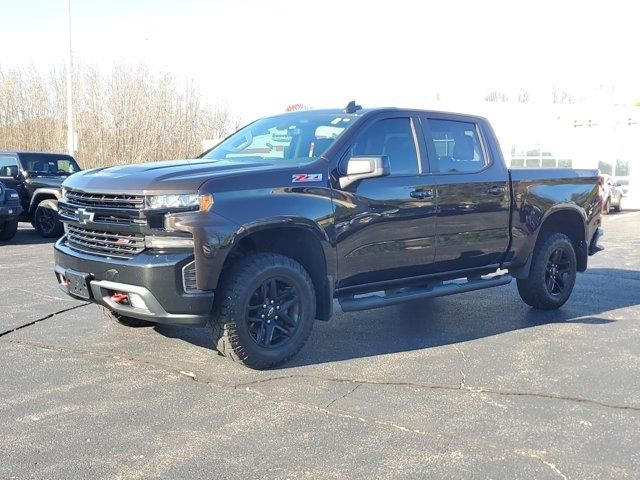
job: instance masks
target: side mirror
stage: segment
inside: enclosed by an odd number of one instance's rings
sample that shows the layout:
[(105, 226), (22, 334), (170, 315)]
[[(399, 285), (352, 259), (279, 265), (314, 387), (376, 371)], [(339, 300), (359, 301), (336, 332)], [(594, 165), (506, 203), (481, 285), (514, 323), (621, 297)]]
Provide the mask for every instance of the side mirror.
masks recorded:
[(347, 175), (340, 178), (340, 187), (345, 188), (349, 185), (361, 179), (382, 177), (390, 175), (390, 164), (387, 156), (353, 156), (348, 159), (347, 164)]
[(18, 167), (16, 166), (7, 166), (5, 169), (7, 178), (8, 177), (14, 178), (18, 178), (19, 172)]

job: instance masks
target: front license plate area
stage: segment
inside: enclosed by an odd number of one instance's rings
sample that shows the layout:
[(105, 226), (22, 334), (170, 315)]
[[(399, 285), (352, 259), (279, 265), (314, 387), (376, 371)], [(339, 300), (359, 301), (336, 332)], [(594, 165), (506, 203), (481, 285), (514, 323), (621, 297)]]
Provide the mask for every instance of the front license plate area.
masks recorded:
[(85, 273), (76, 272), (68, 269), (65, 273), (68, 282), (68, 286), (69, 294), (75, 297), (81, 298), (87, 300), (91, 298), (89, 287), (89, 283), (90, 275)]

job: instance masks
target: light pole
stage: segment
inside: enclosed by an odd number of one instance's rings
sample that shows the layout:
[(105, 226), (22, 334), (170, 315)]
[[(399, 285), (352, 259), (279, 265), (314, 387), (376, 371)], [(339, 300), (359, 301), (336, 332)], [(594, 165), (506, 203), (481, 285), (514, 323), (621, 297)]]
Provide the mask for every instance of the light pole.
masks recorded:
[(71, 0), (66, 0), (67, 25), (68, 43), (68, 49), (66, 75), (67, 99), (67, 150), (68, 154), (73, 156), (75, 153), (75, 143), (73, 123), (73, 105), (72, 74), (72, 54), (71, 31)]

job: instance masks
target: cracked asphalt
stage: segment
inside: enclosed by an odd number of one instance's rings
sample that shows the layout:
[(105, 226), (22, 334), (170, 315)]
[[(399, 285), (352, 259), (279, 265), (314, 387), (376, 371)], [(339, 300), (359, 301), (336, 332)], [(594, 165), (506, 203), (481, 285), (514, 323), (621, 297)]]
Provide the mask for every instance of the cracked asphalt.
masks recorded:
[(210, 347), (207, 330), (163, 326), (133, 329), (111, 323), (93, 306), (64, 297), (57, 289), (52, 271), (52, 245), (24, 226), (12, 243), (0, 247), (0, 478), (92, 479), (185, 478), (479, 478), (538, 479), (640, 478), (640, 213), (630, 212), (605, 218), (605, 251), (591, 258), (589, 271), (579, 275), (572, 298), (559, 312), (534, 312), (520, 301), (515, 285), (358, 313), (338, 313), (330, 323), (317, 322), (308, 344), (296, 358), (277, 370), (256, 373), (218, 356)]

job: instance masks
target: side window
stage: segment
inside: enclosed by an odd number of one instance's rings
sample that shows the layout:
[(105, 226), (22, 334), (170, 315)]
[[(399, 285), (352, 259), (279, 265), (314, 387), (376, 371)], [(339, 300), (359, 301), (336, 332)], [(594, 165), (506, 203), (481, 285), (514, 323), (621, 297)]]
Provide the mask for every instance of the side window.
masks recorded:
[(417, 152), (414, 137), (409, 118), (393, 118), (378, 121), (358, 135), (350, 152), (352, 156), (365, 155), (388, 156), (392, 175), (397, 174), (417, 174), (419, 170)]
[(478, 136), (478, 130), (475, 123), (445, 120), (427, 119), (428, 125), (438, 161), (438, 165), (440, 173), (473, 173), (481, 170), (489, 163), (484, 155), (480, 140)]
[(0, 177), (15, 177), (19, 170), (18, 164), (16, 158), (12, 156), (0, 155)]

